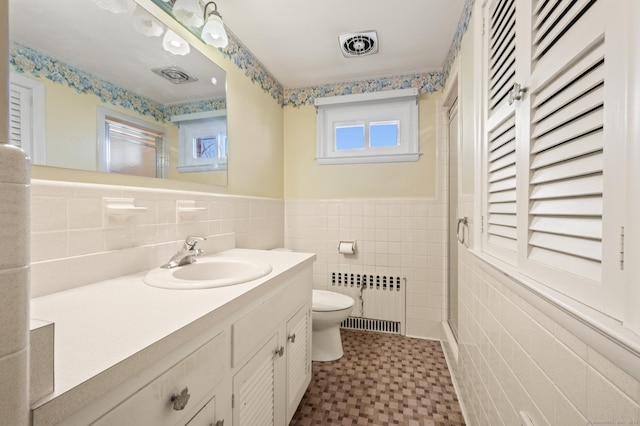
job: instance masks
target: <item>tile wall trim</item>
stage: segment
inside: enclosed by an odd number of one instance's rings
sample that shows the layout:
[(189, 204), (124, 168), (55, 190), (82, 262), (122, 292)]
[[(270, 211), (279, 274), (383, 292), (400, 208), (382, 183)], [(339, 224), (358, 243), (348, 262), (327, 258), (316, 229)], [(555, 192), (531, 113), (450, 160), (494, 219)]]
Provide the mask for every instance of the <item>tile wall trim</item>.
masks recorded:
[[(40, 180), (33, 179), (31, 187), (31, 257), (33, 297), (151, 269), (167, 261), (179, 248), (187, 235), (206, 235), (209, 239), (201, 244), (208, 254), (231, 248), (269, 249), (284, 246), (284, 200), (271, 198), (150, 188)], [(118, 219), (104, 211), (103, 197), (132, 199), (139, 214)], [(188, 214), (179, 212), (178, 206), (185, 201), (191, 202), (200, 209)]]

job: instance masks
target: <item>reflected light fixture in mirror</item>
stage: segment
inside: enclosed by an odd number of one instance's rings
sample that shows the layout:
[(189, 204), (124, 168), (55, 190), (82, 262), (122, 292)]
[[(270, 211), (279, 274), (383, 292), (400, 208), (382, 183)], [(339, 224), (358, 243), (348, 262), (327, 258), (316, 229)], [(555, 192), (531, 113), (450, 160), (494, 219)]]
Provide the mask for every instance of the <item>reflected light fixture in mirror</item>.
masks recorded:
[(203, 9), (201, 8), (199, 0), (177, 0), (173, 6), (173, 13), (177, 20), (186, 26), (190, 26), (195, 28), (199, 28), (204, 24)]
[(123, 13), (127, 12), (130, 8), (131, 4), (128, 0), (92, 0), (96, 5), (101, 8), (117, 14)]
[[(217, 4), (214, 2), (207, 2), (204, 8), (204, 16), (206, 21), (202, 30), (201, 35), (204, 42), (215, 47), (220, 48), (226, 47), (228, 43), (228, 39), (221, 16), (217, 10)], [(213, 5), (214, 9), (207, 17), (207, 10), (210, 5)]]
[(164, 31), (164, 26), (148, 12), (139, 5), (137, 5), (133, 15), (132, 20), (133, 25), (134, 29), (140, 33), (150, 37), (158, 37), (162, 35)]
[(168, 52), (175, 55), (187, 55), (190, 51), (190, 47), (188, 43), (174, 32), (168, 28), (163, 39), (163, 48)]

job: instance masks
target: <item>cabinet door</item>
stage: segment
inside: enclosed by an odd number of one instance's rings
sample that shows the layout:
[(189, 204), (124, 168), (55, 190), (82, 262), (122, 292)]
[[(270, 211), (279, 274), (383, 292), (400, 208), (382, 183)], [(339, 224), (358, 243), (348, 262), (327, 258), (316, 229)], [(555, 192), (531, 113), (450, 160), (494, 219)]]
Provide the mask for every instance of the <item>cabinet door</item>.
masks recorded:
[(310, 331), (311, 325), (311, 319), (309, 305), (307, 304), (290, 318), (286, 326), (287, 343), (286, 348), (287, 380), (286, 393), (287, 391), (287, 423), (289, 423), (295, 412), (311, 380), (311, 335)]
[(278, 343), (278, 335), (276, 332), (242, 368), (233, 378), (233, 426), (264, 426), (280, 424), (277, 403), (277, 394), (278, 360), (285, 351)]
[(95, 422), (92, 426), (125, 426), (152, 425), (157, 426), (183, 424), (197, 412), (211, 396), (216, 385), (223, 380), (228, 347), (225, 342), (224, 335), (222, 332), (171, 368)]
[(185, 426), (224, 426), (224, 420), (216, 420), (216, 399), (214, 395), (205, 405)]

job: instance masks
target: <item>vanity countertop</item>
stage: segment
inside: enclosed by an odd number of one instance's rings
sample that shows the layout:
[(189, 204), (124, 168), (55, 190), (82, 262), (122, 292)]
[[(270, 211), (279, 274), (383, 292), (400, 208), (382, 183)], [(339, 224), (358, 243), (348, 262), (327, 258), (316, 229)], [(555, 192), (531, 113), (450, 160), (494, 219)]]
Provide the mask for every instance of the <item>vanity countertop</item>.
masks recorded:
[(236, 311), (312, 264), (315, 254), (263, 250), (233, 249), (217, 254), (265, 260), (273, 266), (272, 272), (264, 277), (245, 283), (231, 286), (196, 290), (169, 290), (148, 286), (143, 282), (144, 272), (31, 299), (31, 318), (55, 322), (55, 347), (54, 351), (55, 391), (34, 404), (34, 425), (37, 418), (60, 418), (69, 409), (69, 405), (80, 407), (122, 382)]

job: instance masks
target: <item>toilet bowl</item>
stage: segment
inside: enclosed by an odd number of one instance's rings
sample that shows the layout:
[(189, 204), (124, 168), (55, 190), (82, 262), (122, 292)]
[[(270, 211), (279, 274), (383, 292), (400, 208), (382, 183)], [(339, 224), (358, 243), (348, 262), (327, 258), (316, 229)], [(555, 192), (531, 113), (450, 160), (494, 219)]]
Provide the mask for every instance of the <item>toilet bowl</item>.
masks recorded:
[(350, 297), (339, 293), (314, 289), (312, 296), (312, 361), (333, 361), (343, 357), (343, 351), (339, 327), (342, 321), (346, 319), (352, 311), (354, 300)]

